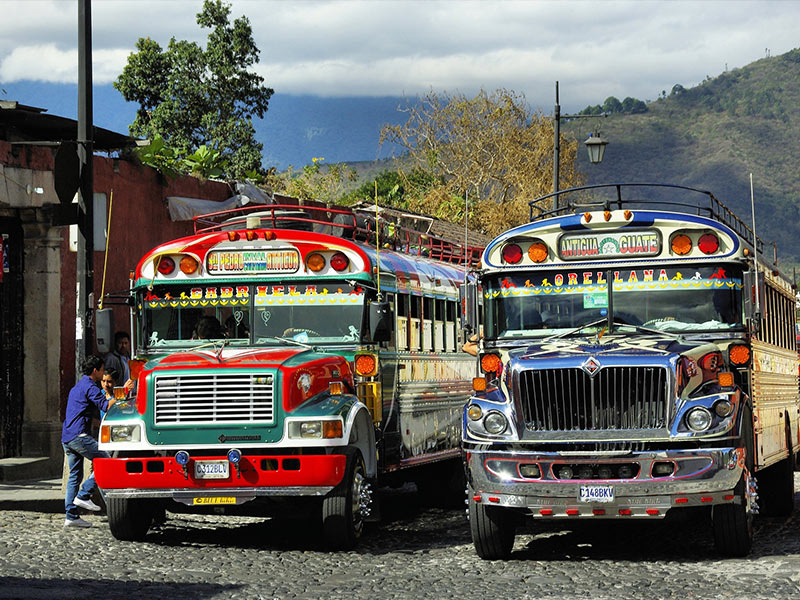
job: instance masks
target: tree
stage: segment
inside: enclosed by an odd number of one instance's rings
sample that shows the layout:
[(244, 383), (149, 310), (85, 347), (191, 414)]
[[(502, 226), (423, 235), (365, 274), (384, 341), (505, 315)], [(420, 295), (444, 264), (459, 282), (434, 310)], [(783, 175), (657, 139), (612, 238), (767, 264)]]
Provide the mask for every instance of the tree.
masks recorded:
[(229, 177), (242, 177), (247, 171), (260, 169), (262, 145), (256, 141), (252, 117), (264, 117), (273, 90), (264, 85), (264, 79), (250, 70), (258, 61), (259, 51), (254, 42), (249, 20), (243, 16), (230, 22), (230, 5), (218, 0), (205, 0), (202, 11), (197, 15), (197, 24), (210, 31), (205, 49), (193, 42), (171, 39), (166, 50), (150, 38), (140, 38), (124, 69), (114, 85), (127, 101), (140, 104), (134, 122), (129, 127), (131, 135), (151, 139), (160, 136), (179, 158), (185, 157), (204, 145), (212, 152), (218, 152), (226, 166), (223, 174)]
[(346, 186), (358, 179), (355, 170), (343, 163), (336, 163), (328, 165), (323, 165), (324, 158), (313, 157), (312, 164), (303, 167), (297, 173), (291, 165), (285, 173), (277, 174), (267, 182), (275, 192), (303, 200), (314, 200), (324, 202), (336, 202), (343, 196)]
[(619, 113), (623, 112), (623, 106), (621, 102), (614, 96), (609, 96), (604, 102), (603, 107), (603, 111), (607, 113)]
[[(471, 226), (492, 235), (528, 221), (528, 201), (552, 190), (553, 128), (552, 119), (530, 109), (523, 96), (501, 88), (490, 94), (483, 90), (471, 100), (460, 94), (452, 95), (430, 92), (414, 102), (408, 101), (403, 110), (409, 114), (405, 124), (384, 126), (381, 132), (381, 142), (395, 143), (407, 152), (402, 164), (429, 174), (431, 185), (422, 197), (409, 201), (408, 208), (453, 221), (463, 220), (465, 193), (473, 206)], [(574, 169), (577, 141), (561, 139), (561, 180), (565, 186), (577, 184), (579, 178)]]

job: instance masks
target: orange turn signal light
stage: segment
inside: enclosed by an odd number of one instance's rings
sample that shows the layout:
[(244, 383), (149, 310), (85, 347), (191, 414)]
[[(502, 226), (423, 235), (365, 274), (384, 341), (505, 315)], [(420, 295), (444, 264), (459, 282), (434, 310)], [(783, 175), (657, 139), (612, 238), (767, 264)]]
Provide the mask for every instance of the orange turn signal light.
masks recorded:
[(730, 363), (737, 366), (744, 366), (750, 362), (751, 354), (750, 348), (745, 345), (731, 345), (728, 350), (728, 354)]
[(106, 443), (110, 442), (110, 426), (106, 425), (101, 426), (100, 436), (100, 440), (102, 443)]
[(547, 259), (548, 255), (548, 250), (547, 245), (543, 242), (539, 241), (535, 241), (529, 246), (528, 250), (528, 254), (531, 261), (535, 263), (539, 263), (543, 262)]
[(323, 429), (323, 438), (327, 439), (334, 438), (343, 438), (343, 426), (341, 420), (332, 420), (330, 421), (322, 421)]
[(476, 377), (472, 379), (473, 390), (477, 392), (484, 392), (487, 388), (487, 383), (486, 378), (482, 377)]
[(486, 354), (481, 357), (481, 368), (483, 372), (488, 373), (499, 373), (502, 368), (502, 363), (500, 357), (496, 354), (489, 353), (491, 354)]
[(234, 231), (228, 231), (227, 234), (229, 241), (235, 241), (239, 239), (239, 235), (238, 232)]
[(604, 220), (608, 222), (609, 221), (610, 221), (612, 215), (611, 211), (606, 210), (605, 212), (604, 210)]
[(343, 394), (343, 385), (341, 381), (329, 382), (329, 390), (332, 395), (339, 395)]
[(256, 239), (257, 239), (258, 235), (257, 231), (253, 230), (247, 230), (245, 234), (248, 241), (252, 241)]
[(321, 254), (317, 253), (312, 253), (306, 256), (306, 264), (309, 270), (313, 272), (318, 272), (322, 270), (326, 265), (326, 261), (325, 257)]
[(592, 214), (589, 212), (585, 212), (584, 214), (584, 218), (587, 223), (591, 221), (592, 217)]
[(732, 372), (726, 372), (719, 372), (717, 377), (718, 382), (721, 387), (733, 387), (734, 383), (734, 377)]
[(623, 214), (625, 220), (630, 220), (633, 214), (630, 210), (625, 210)]
[(690, 252), (692, 248), (692, 244), (691, 240), (686, 234), (680, 234), (673, 237), (671, 243), (671, 248), (674, 253), (680, 256), (686, 255)]
[(377, 356), (373, 354), (360, 354), (355, 357), (354, 364), (356, 374), (363, 377), (369, 377), (373, 376), (377, 373), (378, 363)]
[(188, 255), (184, 255), (180, 262), (180, 270), (185, 274), (189, 275), (194, 273), (197, 271), (199, 264), (197, 260), (193, 257)]

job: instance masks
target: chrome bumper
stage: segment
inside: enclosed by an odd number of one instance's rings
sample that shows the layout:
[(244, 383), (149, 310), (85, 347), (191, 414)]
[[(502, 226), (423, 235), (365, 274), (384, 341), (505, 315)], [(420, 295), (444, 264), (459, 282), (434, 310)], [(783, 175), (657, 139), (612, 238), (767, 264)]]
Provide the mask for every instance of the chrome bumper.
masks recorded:
[[(742, 475), (744, 463), (742, 452), (735, 448), (638, 452), (617, 456), (511, 451), (469, 449), (465, 451), (470, 494), (473, 501), (493, 505), (525, 509), (535, 517), (579, 517), (583, 516), (607, 518), (640, 517), (663, 517), (670, 508), (678, 507), (738, 503), (742, 500), (732, 492)], [(600, 480), (558, 479), (553, 472), (565, 463), (598, 465), (620, 463), (638, 463), (640, 471), (635, 478)], [(581, 486), (613, 486), (614, 500), (609, 502), (583, 502), (579, 500)], [(675, 471), (670, 477), (652, 477), (651, 473), (653, 462), (674, 461)], [(516, 465), (538, 463), (542, 475), (538, 478), (522, 478)]]
[(237, 499), (236, 505), (258, 497), (269, 496), (273, 497), (284, 496), (323, 496), (332, 490), (334, 486), (297, 486), (295, 487), (251, 487), (194, 489), (104, 489), (104, 496), (114, 498), (170, 498), (178, 502), (192, 505), (195, 498), (233, 497)]

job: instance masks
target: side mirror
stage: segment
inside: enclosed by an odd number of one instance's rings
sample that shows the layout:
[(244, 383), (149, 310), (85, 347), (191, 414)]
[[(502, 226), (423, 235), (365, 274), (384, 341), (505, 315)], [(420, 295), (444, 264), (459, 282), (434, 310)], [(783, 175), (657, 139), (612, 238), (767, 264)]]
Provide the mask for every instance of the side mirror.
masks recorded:
[(383, 342), (387, 342), (391, 340), (391, 311), (389, 302), (369, 302), (369, 327), (370, 337), (373, 343)]
[(459, 295), (461, 310), (462, 328), (465, 332), (467, 337), (477, 331), (478, 325), (478, 287), (476, 282), (471, 281), (463, 284), (459, 288)]
[(114, 349), (114, 331), (113, 312), (111, 308), (104, 308), (95, 311), (95, 333), (97, 349), (100, 354), (104, 355)]
[(764, 313), (765, 289), (765, 283), (764, 274), (753, 271), (748, 271), (743, 274), (744, 294), (744, 305), (745, 315), (747, 319), (751, 320), (753, 327), (757, 330), (759, 326), (761, 317)]

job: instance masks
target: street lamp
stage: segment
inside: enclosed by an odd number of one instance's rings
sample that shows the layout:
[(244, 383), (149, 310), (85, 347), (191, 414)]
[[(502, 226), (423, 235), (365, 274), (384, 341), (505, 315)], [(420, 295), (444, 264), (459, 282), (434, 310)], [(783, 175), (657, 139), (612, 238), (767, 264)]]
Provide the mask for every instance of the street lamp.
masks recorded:
[(594, 136), (590, 134), (588, 139), (584, 143), (588, 151), (590, 163), (595, 164), (602, 162), (605, 149), (605, 147), (608, 143), (607, 141), (598, 135)]
[[(554, 145), (553, 178), (553, 193), (559, 192), (560, 146), (560, 123), (561, 119), (586, 118), (592, 118), (607, 117), (606, 113), (598, 115), (561, 115), (560, 111), (558, 82), (556, 82), (556, 102), (554, 108)], [(587, 148), (589, 155), (589, 161), (594, 164), (600, 163), (603, 158), (605, 147), (609, 142), (598, 135), (594, 136), (590, 135), (588, 139), (584, 142)], [(559, 200), (558, 196), (554, 196), (554, 209), (558, 209)]]

